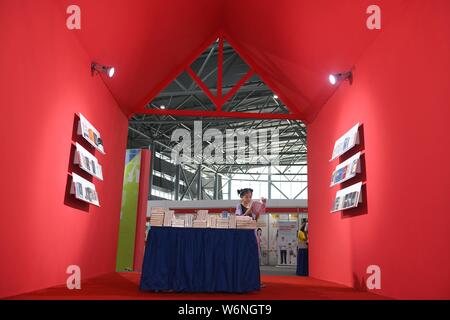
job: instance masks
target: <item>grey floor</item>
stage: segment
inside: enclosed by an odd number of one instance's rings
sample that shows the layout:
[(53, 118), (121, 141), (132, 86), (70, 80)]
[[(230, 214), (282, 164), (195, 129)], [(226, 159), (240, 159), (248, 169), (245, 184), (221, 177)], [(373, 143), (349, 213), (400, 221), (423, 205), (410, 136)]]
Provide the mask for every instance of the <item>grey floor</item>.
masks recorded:
[(295, 276), (296, 274), (296, 266), (285, 266), (281, 267), (275, 266), (260, 266), (260, 270), (261, 274), (268, 275), (290, 275)]

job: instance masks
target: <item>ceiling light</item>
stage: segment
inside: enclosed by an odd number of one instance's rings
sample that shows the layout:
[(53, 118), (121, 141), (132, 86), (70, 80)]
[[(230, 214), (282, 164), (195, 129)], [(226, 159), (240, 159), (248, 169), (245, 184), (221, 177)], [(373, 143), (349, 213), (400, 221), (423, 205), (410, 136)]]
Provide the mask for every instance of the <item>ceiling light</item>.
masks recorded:
[(353, 81), (353, 76), (352, 71), (348, 71), (348, 72), (339, 73), (335, 74), (330, 74), (328, 78), (330, 83), (333, 85), (335, 85), (339, 82), (346, 80), (348, 80), (351, 85)]
[(110, 78), (114, 77), (115, 69), (114, 67), (101, 65), (94, 62), (94, 63), (91, 64), (91, 70), (92, 74), (96, 71), (100, 73), (100, 72), (105, 74)]
[(166, 108), (165, 105), (161, 105), (160, 108), (160, 109), (164, 110)]
[(274, 99), (278, 99), (279, 98), (278, 95), (274, 94), (273, 97)]

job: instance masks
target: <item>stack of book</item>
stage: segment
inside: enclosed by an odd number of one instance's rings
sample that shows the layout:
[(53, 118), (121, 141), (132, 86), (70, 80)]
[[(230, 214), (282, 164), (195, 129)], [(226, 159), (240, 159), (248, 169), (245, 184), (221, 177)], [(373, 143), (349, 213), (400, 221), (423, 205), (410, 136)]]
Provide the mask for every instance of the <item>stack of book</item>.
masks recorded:
[(210, 228), (216, 228), (217, 222), (217, 217), (213, 215), (208, 215), (207, 220), (207, 227)]
[(172, 221), (172, 227), (185, 227), (185, 220), (183, 219), (178, 219), (174, 218)]
[(193, 215), (191, 214), (185, 214), (184, 217), (185, 223), (185, 227), (191, 227), (189, 228), (193, 227)]
[(246, 216), (236, 216), (236, 228), (239, 229), (256, 229), (256, 220), (253, 220), (252, 217)]
[(231, 214), (229, 217), (229, 228), (231, 228), (235, 229), (236, 227), (236, 216), (235, 214)]
[(199, 210), (197, 211), (197, 215), (196, 219), (199, 220), (207, 220), (208, 214), (209, 211), (207, 210)]
[(167, 210), (165, 211), (164, 222), (164, 226), (166, 226), (170, 227), (172, 224), (172, 219), (174, 219), (174, 211), (172, 210)]
[(229, 227), (229, 220), (230, 219), (226, 218), (220, 217), (222, 218), (217, 218), (216, 222), (216, 226), (217, 228), (228, 229)]
[(164, 221), (164, 213), (151, 213), (150, 220), (150, 225), (153, 226), (162, 226)]
[(150, 213), (165, 213), (166, 209), (167, 210), (166, 208), (158, 207), (151, 207), (150, 209)]
[(207, 226), (207, 220), (201, 220), (195, 219), (197, 220), (193, 220), (193, 228), (206, 228)]

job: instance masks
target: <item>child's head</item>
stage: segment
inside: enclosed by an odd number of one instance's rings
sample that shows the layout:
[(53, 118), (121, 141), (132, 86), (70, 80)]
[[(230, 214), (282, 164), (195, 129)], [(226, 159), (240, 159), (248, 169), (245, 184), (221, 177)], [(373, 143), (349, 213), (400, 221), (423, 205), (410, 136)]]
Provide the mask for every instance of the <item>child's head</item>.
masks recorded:
[(237, 190), (238, 193), (241, 199), (247, 202), (251, 200), (252, 199), (253, 189), (249, 188), (243, 188), (245, 189), (241, 189)]

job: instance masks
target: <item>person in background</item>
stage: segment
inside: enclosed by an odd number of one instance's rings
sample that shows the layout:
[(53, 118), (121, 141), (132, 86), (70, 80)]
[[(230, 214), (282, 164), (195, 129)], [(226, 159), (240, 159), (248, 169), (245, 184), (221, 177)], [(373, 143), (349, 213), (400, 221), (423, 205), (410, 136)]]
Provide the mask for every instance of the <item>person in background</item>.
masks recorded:
[[(258, 220), (260, 212), (252, 212), (252, 201), (253, 189), (249, 188), (245, 188), (237, 190), (238, 194), (241, 199), (241, 201), (237, 204), (235, 214), (238, 215), (243, 215), (252, 217), (254, 220)], [(257, 241), (258, 249), (258, 257), (260, 257), (260, 243), (258, 235), (258, 231), (256, 231), (255, 236)], [(263, 289), (266, 285), (261, 282), (260, 287)], [(262, 198), (262, 202), (265, 203), (266, 199)]]
[(307, 220), (303, 218), (300, 228), (298, 232), (298, 256), (297, 271), (297, 275), (302, 276), (308, 276), (309, 273), (308, 268), (308, 241), (307, 224)]
[(287, 250), (286, 241), (284, 236), (281, 236), (281, 239), (279, 243), (280, 257), (280, 264), (287, 264)]

